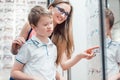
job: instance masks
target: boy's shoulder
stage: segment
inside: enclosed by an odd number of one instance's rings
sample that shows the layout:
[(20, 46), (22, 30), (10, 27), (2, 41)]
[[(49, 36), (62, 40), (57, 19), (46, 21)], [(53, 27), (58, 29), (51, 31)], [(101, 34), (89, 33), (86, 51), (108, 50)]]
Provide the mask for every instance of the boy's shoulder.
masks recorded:
[(116, 41), (112, 41), (112, 44), (116, 46), (120, 47), (120, 42)]
[(33, 39), (30, 39), (26, 41), (25, 44), (24, 43), (22, 47), (28, 49), (33, 49), (37, 48), (34, 41), (31, 40)]
[(43, 46), (47, 45), (45, 46), (51, 45), (49, 46), (53, 45), (56, 46), (49, 37), (48, 39), (48, 43), (44, 43), (39, 40), (38, 41), (38, 37), (37, 39), (34, 35), (32, 38), (26, 41), (25, 45), (30, 46), (28, 47), (33, 47), (38, 48), (42, 46)]
[(30, 39), (26, 41), (25, 45), (32, 46), (30, 47), (34, 46), (34, 47), (38, 44), (39, 44), (37, 41)]
[(120, 48), (120, 42), (113, 40), (110, 38), (106, 38), (107, 43), (106, 41), (107, 46), (106, 44), (106, 46), (110, 48), (116, 48), (114, 49)]

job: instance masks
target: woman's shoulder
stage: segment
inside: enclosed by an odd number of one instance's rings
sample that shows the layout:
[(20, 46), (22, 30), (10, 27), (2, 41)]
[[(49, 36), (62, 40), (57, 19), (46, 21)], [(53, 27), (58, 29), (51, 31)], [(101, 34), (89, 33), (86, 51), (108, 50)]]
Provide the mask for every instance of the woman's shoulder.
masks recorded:
[(28, 22), (26, 23), (25, 24), (22, 29), (20, 33), (20, 36), (25, 37), (23, 38), (27, 39), (27, 34), (28, 36), (29, 31), (31, 28)]

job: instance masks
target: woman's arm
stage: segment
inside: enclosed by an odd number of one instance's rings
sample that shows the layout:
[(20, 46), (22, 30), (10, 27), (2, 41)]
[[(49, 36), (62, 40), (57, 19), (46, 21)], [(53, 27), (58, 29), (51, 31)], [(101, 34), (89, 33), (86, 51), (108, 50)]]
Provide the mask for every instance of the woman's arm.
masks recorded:
[(29, 32), (31, 28), (31, 27), (28, 22), (23, 26), (23, 27), (19, 35), (20, 37), (24, 37), (25, 41), (26, 40)]
[(19, 49), (24, 43), (28, 35), (28, 33), (31, 28), (29, 24), (27, 22), (22, 29), (20, 34), (19, 37), (18, 36), (15, 40), (14, 39), (12, 43), (11, 50), (12, 54), (15, 55), (17, 54)]
[(57, 70), (56, 75), (56, 80), (64, 80), (66, 79), (62, 76), (61, 75)]
[(62, 55), (62, 58), (60, 63), (63, 70), (66, 70), (72, 67), (73, 66), (83, 58), (90, 59), (94, 56), (93, 54), (89, 54), (85, 52), (83, 53), (77, 54), (76, 56), (70, 59), (68, 59), (65, 53)]

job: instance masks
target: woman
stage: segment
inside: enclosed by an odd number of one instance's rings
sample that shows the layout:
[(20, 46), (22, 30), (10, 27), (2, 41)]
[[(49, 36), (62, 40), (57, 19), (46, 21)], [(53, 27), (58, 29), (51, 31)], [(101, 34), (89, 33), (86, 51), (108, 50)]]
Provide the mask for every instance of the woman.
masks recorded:
[[(59, 64), (59, 62), (63, 70), (67, 70), (68, 69), (77, 63), (80, 59), (85, 58), (89, 59), (93, 57), (94, 56), (86, 53), (81, 54), (83, 53), (81, 53), (77, 54), (74, 58), (71, 58), (72, 52), (73, 54), (74, 46), (73, 42), (72, 27), (72, 15), (73, 9), (71, 5), (68, 1), (64, 0), (54, 0), (53, 3), (50, 4), (48, 8), (51, 12), (52, 10), (53, 19), (54, 27), (54, 31), (51, 36), (51, 40), (54, 42), (57, 47), (58, 53), (58, 55), (56, 63)], [(28, 23), (27, 23), (22, 30), (21, 34), (20, 32), (20, 37), (18, 39), (14, 40), (12, 46), (12, 50), (11, 50), (13, 54), (17, 54), (17, 50), (21, 47), (22, 43), (23, 45), (28, 36), (28, 34), (31, 28)], [(30, 36), (32, 34), (33, 36), (34, 32), (32, 29)]]

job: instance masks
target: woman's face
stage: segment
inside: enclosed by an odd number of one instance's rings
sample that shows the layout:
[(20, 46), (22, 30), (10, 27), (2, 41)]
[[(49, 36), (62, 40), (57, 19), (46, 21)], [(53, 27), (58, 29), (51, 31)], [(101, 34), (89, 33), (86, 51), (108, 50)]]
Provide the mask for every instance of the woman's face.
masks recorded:
[(60, 24), (64, 22), (66, 20), (70, 13), (71, 9), (70, 5), (65, 3), (62, 3), (58, 4), (54, 7), (51, 8), (53, 15), (53, 21), (54, 25)]

